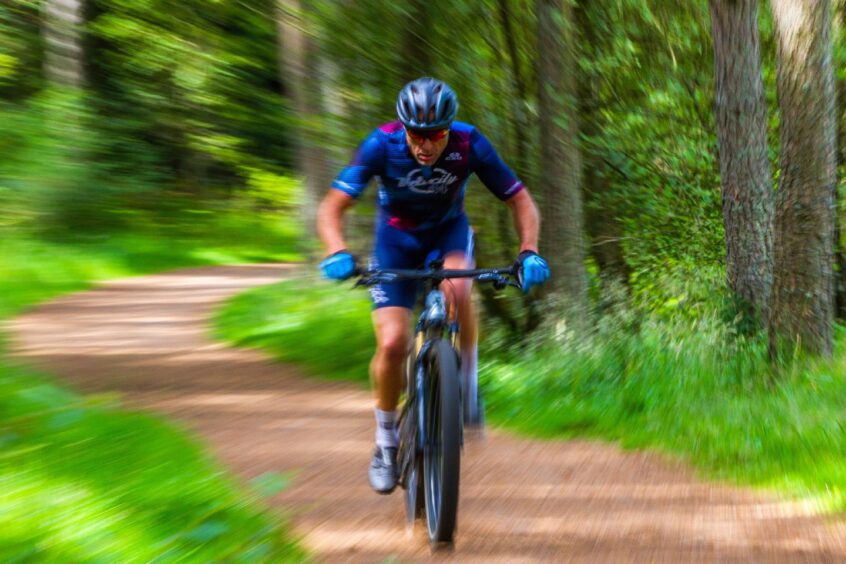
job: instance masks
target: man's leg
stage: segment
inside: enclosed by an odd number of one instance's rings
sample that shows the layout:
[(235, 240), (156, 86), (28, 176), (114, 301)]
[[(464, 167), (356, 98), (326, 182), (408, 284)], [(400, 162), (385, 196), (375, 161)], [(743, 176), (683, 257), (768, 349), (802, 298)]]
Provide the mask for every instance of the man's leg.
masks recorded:
[[(456, 304), (458, 309), (458, 319), (460, 327), (460, 344), (463, 351), (468, 351), (475, 347), (477, 331), (477, 321), (471, 297), (472, 279), (453, 279), (440, 285), (444, 289), (450, 303)], [(463, 251), (454, 251), (446, 255), (444, 263), (444, 269), (469, 269), (474, 267), (474, 262), (471, 256), (469, 259)]]
[[(457, 306), (460, 329), (461, 369), (463, 384), (465, 391), (469, 396), (474, 405), (465, 405), (469, 412), (465, 412), (465, 423), (472, 426), (480, 424), (481, 413), (479, 413), (475, 401), (478, 395), (477, 366), (477, 319), (471, 297), (472, 279), (455, 279), (441, 285), (445, 291), (449, 300)], [(445, 269), (469, 269), (475, 267), (475, 260), (462, 251), (455, 251), (446, 255), (444, 265)]]
[(374, 310), (372, 314), (377, 343), (376, 352), (370, 364), (370, 372), (374, 387), (377, 409), (388, 412), (392, 412), (396, 410), (401, 390), (402, 373), (403, 365), (408, 349), (410, 322), (410, 310), (403, 307), (382, 307)]
[[(372, 316), (376, 339), (376, 351), (370, 365), (370, 373), (375, 393), (376, 445), (369, 472), (370, 485), (379, 493), (390, 493), (395, 488), (397, 480), (396, 457), (398, 440), (396, 426), (397, 414), (396, 410), (401, 390), (403, 365), (408, 348), (411, 312), (414, 302), (417, 285), (414, 281), (400, 281), (392, 283), (379, 284), (370, 288), (371, 298), (375, 307)], [(414, 268), (421, 259), (418, 241), (413, 236), (386, 225), (379, 225), (370, 268)]]
[(391, 493), (396, 486), (397, 480), (396, 456), (398, 443), (396, 424), (397, 418), (397, 405), (401, 391), (403, 363), (408, 350), (409, 336), (410, 310), (404, 307), (383, 307), (373, 310), (373, 320), (377, 343), (376, 352), (371, 362), (370, 368), (376, 399), (375, 415), (376, 419), (376, 446), (369, 470), (369, 481), (375, 491), (384, 494)]

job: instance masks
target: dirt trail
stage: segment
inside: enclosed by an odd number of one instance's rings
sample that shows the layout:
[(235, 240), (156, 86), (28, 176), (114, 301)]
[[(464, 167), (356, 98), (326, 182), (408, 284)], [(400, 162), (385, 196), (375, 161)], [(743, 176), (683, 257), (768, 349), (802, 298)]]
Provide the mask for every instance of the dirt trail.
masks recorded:
[(547, 442), (516, 439), (502, 432), (490, 432), (486, 441), (468, 443), (463, 460), (459, 532), (453, 553), (431, 555), (419, 528), (412, 537), (406, 534), (400, 495), (380, 497), (370, 492), (365, 476), (374, 432), (370, 394), (357, 386), (303, 378), (292, 368), (272, 363), (257, 352), (231, 349), (208, 339), (208, 318), (222, 299), (251, 287), (276, 281), (292, 272), (289, 266), (271, 265), (196, 269), (114, 282), (46, 304), (10, 323), (16, 354), (30, 363), (53, 371), (84, 392), (120, 391), (128, 404), (166, 413), (200, 434), (228, 466), (247, 479), (269, 471), (296, 472), (291, 486), (271, 501), (291, 515), (295, 531), (319, 560), (377, 562), (394, 556), (400, 561), (440, 559), (523, 562), (546, 561), (641, 562), (748, 561), (846, 561), (846, 527), (813, 516), (811, 508), (696, 479), (688, 469), (651, 454), (623, 452), (613, 446), (585, 441)]

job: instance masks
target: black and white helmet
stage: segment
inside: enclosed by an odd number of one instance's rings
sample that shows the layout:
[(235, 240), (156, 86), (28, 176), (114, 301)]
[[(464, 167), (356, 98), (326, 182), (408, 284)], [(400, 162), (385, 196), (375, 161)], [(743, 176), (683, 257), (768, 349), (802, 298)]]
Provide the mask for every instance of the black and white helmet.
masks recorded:
[(399, 120), (409, 129), (442, 129), (450, 126), (457, 114), (459, 106), (455, 93), (448, 85), (441, 81), (430, 77), (423, 77), (410, 82), (403, 87), (398, 96), (396, 107)]

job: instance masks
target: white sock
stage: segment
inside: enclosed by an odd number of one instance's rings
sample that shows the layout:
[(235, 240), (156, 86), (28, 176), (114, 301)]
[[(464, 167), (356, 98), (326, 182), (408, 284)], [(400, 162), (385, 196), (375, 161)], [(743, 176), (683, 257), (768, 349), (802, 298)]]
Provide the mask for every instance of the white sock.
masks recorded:
[(376, 426), (376, 444), (381, 447), (397, 447), (398, 443), (398, 433), (396, 427), (397, 411), (385, 411), (375, 408)]

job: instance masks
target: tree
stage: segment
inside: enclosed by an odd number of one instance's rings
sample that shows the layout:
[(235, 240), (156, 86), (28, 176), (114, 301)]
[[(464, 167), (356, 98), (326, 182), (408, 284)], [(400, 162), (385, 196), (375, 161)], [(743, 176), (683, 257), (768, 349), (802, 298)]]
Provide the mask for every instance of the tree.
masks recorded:
[(607, 160), (603, 147), (597, 142), (601, 135), (600, 117), (602, 106), (598, 84), (601, 79), (593, 70), (591, 63), (599, 57), (601, 41), (594, 22), (589, 15), (590, 3), (586, 0), (579, 0), (576, 6), (575, 17), (580, 35), (580, 48), (583, 55), (583, 62), (579, 69), (578, 93), (581, 123), (582, 155), (584, 162), (584, 171), (582, 191), (585, 203), (585, 217), (590, 253), (596, 263), (604, 286), (619, 284), (624, 288), (628, 288), (630, 271), (625, 259), (621, 242), (623, 231), (618, 216), (618, 212), (611, 197), (611, 185), (610, 172), (603, 162)]
[(719, 155), (728, 286), (740, 300), (745, 310), (766, 322), (767, 310), (772, 284), (772, 248), (773, 196), (768, 157), (767, 132), (767, 114), (760, 59), (760, 45), (757, 21), (759, 0), (710, 0), (715, 66), (715, 109)]
[(422, 76), (432, 75), (431, 44), (427, 35), (431, 28), (429, 3), (422, 0), (409, 0), (402, 5), (405, 10), (405, 24), (403, 28), (405, 32), (401, 39), (401, 50), (403, 54), (403, 66), (401, 77), (405, 82), (410, 81)]
[(44, 18), (43, 34), (46, 46), (45, 73), (49, 80), (61, 84), (77, 87), (81, 86), (83, 82), (82, 48), (80, 38), (83, 9), (82, 0), (48, 0), (43, 4)]
[(774, 281), (769, 328), (770, 352), (775, 356), (782, 345), (826, 355), (832, 352), (834, 302), (833, 297), (833, 256), (836, 172), (836, 98), (832, 58), (831, 27), (831, 8), (829, 0), (772, 0), (778, 59), (777, 85), (781, 120), (780, 181), (776, 204)]
[(539, 194), (542, 206), (541, 250), (549, 262), (552, 274), (548, 290), (561, 305), (568, 322), (579, 324), (587, 307), (587, 278), (584, 262), (582, 200), (580, 191), (581, 163), (578, 141), (579, 124), (576, 112), (577, 84), (575, 68), (577, 63), (574, 27), (572, 23), (572, 9), (569, 0), (537, 0), (539, 63), (538, 67), (541, 156), (538, 178), (543, 179)]
[[(841, 321), (846, 320), (846, 246), (846, 232), (844, 232), (844, 219), (843, 215), (846, 210), (841, 192), (838, 190), (836, 194), (837, 206), (835, 221), (835, 245), (836, 263), (838, 268), (835, 277), (835, 284), (836, 318)], [(846, 76), (838, 72), (836, 81), (837, 97), (839, 102), (836, 119), (837, 138), (838, 146), (837, 151), (838, 175), (842, 180), (846, 161), (846, 125), (844, 121), (846, 114), (842, 105), (846, 98)], [(846, 1), (840, 0), (835, 2), (834, 30), (835, 34), (834, 45), (842, 45), (844, 37), (844, 24), (846, 24)], [(842, 49), (836, 50), (835, 68), (842, 68), (844, 61), (844, 53)]]
[(279, 52), (285, 90), (290, 97), (297, 117), (299, 136), (297, 145), (299, 169), (305, 177), (303, 208), (304, 233), (312, 234), (315, 229), (315, 216), (319, 201), (331, 182), (326, 150), (319, 137), (319, 125), (323, 110), (319, 62), (320, 56), (317, 43), (308, 33), (304, 9), (299, 0), (279, 0), (278, 8)]

